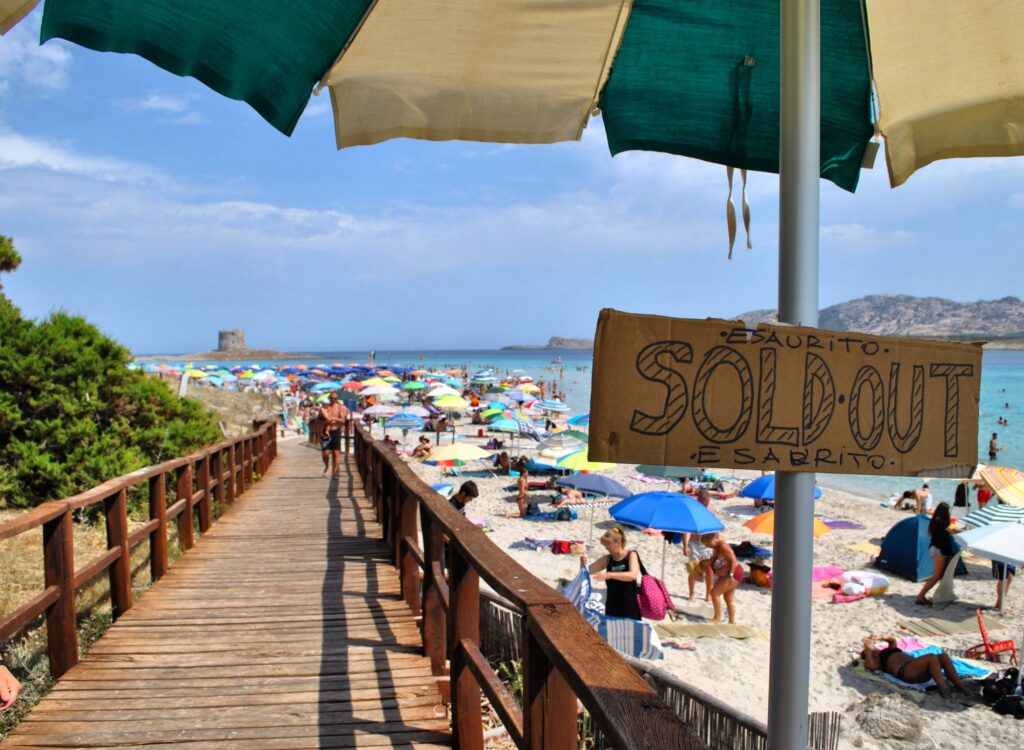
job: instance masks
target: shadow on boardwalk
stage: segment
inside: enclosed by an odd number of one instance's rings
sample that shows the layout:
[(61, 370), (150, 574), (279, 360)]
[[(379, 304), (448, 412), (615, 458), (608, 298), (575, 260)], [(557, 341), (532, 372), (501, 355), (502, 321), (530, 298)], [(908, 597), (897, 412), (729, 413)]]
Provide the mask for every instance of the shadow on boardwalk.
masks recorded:
[(449, 744), (450, 737), (427, 660), (420, 655), (418, 624), (400, 597), (398, 580), (359, 478), (345, 466), (337, 479), (323, 478), (318, 452), (291, 441), (282, 444), (278, 459), (265, 477), (106, 634), (3, 743), (3, 747), (87, 747), (275, 750), (287, 748), (430, 747)]

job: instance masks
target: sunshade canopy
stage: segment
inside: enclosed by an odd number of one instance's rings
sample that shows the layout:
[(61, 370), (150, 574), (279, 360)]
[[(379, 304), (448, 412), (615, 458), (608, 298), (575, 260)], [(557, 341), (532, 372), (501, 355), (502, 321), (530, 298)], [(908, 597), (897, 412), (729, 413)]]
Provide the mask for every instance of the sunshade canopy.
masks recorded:
[(695, 499), (681, 493), (667, 492), (648, 492), (631, 496), (611, 507), (610, 514), (618, 521), (642, 528), (652, 528), (664, 531), (687, 533), (708, 533), (724, 530), (724, 524), (712, 513)]
[[(744, 526), (751, 530), (752, 532), (761, 534), (774, 535), (775, 511), (769, 511), (769, 512), (758, 515), (744, 523)], [(822, 520), (815, 518), (813, 522), (813, 535), (815, 539), (831, 532), (831, 530)]]
[[(756, 499), (773, 500), (774, 502), (776, 489), (775, 478), (775, 474), (771, 473), (760, 477), (751, 482), (739, 492), (740, 496)], [(814, 491), (814, 498), (817, 499), (822, 496), (822, 491), (819, 486), (815, 486)]]
[(579, 474), (556, 480), (555, 484), (560, 486), (573, 488), (583, 492), (611, 497), (627, 498), (634, 493), (620, 483), (601, 474)]
[(989, 466), (979, 471), (982, 480), (990, 486), (1004, 502), (1020, 507), (1024, 507), (1024, 472), (1006, 467), (997, 467)]
[(956, 536), (961, 545), (978, 555), (994, 561), (1017, 566), (1024, 565), (1024, 523), (995, 523), (960, 533)]
[(1001, 503), (991, 503), (985, 507), (974, 511), (962, 518), (958, 519), (958, 523), (974, 528), (985, 526), (994, 523), (1017, 522), (1024, 521), (1024, 508)]

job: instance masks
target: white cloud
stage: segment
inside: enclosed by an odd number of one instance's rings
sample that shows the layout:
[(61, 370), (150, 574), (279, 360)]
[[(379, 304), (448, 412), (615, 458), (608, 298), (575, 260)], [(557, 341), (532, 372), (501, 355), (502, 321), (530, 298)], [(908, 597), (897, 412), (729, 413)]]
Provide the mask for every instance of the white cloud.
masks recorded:
[(132, 112), (153, 113), (158, 115), (162, 121), (177, 124), (192, 125), (205, 123), (206, 119), (202, 114), (192, 108), (192, 101), (194, 97), (190, 95), (180, 96), (158, 93), (151, 93), (144, 97), (135, 99), (120, 99), (115, 102), (117, 106), (126, 111)]
[(0, 39), (0, 92), (4, 91), (13, 83), (22, 84), (37, 90), (56, 91), (65, 89), (69, 83), (69, 72), (72, 56), (66, 43), (60, 40), (51, 40), (42, 45), (38, 44), (42, 13), (37, 11)]
[(897, 246), (908, 246), (912, 244), (916, 237), (914, 233), (903, 229), (887, 230), (876, 227), (858, 223), (821, 226), (820, 235), (825, 244), (830, 244), (842, 249), (865, 252)]
[(147, 166), (110, 158), (85, 155), (66, 145), (13, 133), (0, 131), (0, 173), (15, 170), (34, 170), (73, 175), (103, 182), (123, 182), (136, 183), (161, 179), (159, 172)]

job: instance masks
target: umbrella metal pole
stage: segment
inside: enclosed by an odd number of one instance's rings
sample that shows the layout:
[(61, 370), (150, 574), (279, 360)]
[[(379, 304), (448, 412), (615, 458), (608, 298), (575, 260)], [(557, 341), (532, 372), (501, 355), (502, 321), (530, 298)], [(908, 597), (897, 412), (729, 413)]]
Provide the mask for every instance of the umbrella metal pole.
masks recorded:
[[(818, 265), (820, 138), (820, 0), (782, 0), (780, 35), (780, 179), (779, 268), (779, 321), (783, 323), (818, 326)], [(768, 727), (769, 750), (794, 750), (807, 747), (811, 619), (810, 589), (813, 557), (814, 474), (780, 472), (776, 478), (776, 510), (771, 628)]]

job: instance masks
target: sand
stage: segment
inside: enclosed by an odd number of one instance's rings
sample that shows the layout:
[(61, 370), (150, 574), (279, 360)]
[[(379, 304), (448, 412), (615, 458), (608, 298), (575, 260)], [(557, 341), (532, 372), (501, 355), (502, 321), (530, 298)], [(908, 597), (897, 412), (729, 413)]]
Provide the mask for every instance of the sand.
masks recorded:
[[(973, 618), (976, 607), (994, 604), (995, 586), (988, 561), (969, 564), (970, 577), (956, 579), (958, 601), (940, 612), (914, 603), (920, 584), (895, 577), (887, 595), (834, 605), (829, 598), (813, 601), (810, 710), (843, 712), (841, 747), (886, 748), (1020, 748), (1024, 724), (998, 715), (982, 704), (971, 706), (930, 696), (903, 703), (914, 716), (919, 705), (922, 729), (915, 739), (878, 738), (871, 734), (887, 734), (878, 728), (894, 722), (878, 720), (887, 705), (901, 706), (900, 701), (864, 704), (871, 695), (900, 692), (858, 675), (850, 665), (862, 638), (872, 632), (899, 635), (898, 621), (935, 616), (952, 619)], [(764, 722), (768, 716), (769, 642), (762, 639), (697, 639), (695, 652), (666, 649), (666, 659), (659, 666)], [(488, 519), (491, 541), (552, 586), (577, 574), (579, 558), (542, 551), (509, 550), (509, 545), (526, 537), (587, 540), (587, 512), (570, 522), (538, 522), (506, 517), (516, 510), (513, 478), (473, 476), (482, 493), (470, 506), (467, 514)], [(815, 565), (837, 565), (847, 569), (870, 569), (868, 553), (849, 549), (848, 545), (869, 541), (878, 544), (891, 525), (910, 514), (881, 507), (877, 502), (826, 488), (817, 513), (864, 524), (863, 530), (835, 530), (814, 542)], [(736, 592), (737, 622), (770, 632), (771, 592), (745, 583)], [(712, 507), (727, 526), (723, 537), (733, 543), (749, 540), (761, 546), (771, 546), (771, 537), (753, 534), (741, 524), (749, 518), (731, 514), (751, 509), (750, 500), (735, 498), (713, 501)], [(680, 546), (669, 546), (665, 580), (679, 608), (710, 616), (710, 605), (686, 602), (687, 580)], [(1020, 640), (1024, 625), (1024, 584), (1016, 582), (1009, 595), (1010, 614), (987, 613), (988, 617), (1006, 625), (992, 636)], [(662, 541), (638, 532), (629, 534), (629, 545), (638, 550), (649, 572), (657, 576), (661, 568)], [(633, 490), (678, 489), (678, 484), (647, 484), (634, 479), (635, 466), (620, 465), (605, 473)], [(597, 541), (603, 530), (614, 525), (606, 508), (596, 508), (594, 542), (588, 547), (592, 560), (605, 553)], [(978, 632), (923, 640), (959, 650), (981, 642)], [(442, 481), (441, 468), (412, 462), (411, 467), (429, 483)], [(459, 428), (469, 442), (483, 444), (476, 436), (476, 427)], [(857, 716), (873, 716), (871, 721), (858, 722)], [(697, 584), (697, 597), (703, 597), (703, 584)], [(737, 475), (734, 471), (720, 470), (719, 475)], [(458, 478), (443, 478), (458, 485)]]

